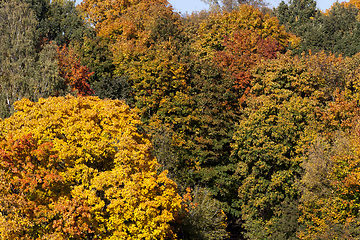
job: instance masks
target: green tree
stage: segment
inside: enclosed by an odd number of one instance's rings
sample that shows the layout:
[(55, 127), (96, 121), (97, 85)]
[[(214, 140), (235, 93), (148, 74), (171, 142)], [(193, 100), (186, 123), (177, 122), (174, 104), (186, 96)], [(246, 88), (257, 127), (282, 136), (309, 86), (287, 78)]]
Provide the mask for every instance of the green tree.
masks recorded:
[(287, 5), (283, 0), (277, 8), (277, 16), (280, 23), (285, 25), (290, 31), (300, 36), (301, 36), (306, 28), (307, 23), (311, 21), (315, 17), (317, 16), (317, 4), (315, 0), (291, 0)]
[(359, 51), (359, 41), (357, 40), (359, 35), (359, 22), (357, 17), (358, 15), (359, 9), (352, 5), (347, 5), (336, 3), (324, 14), (317, 9), (315, 1), (292, 1), (289, 5), (282, 2), (280, 4), (276, 10), (280, 23), (285, 25), (289, 30), (302, 38), (300, 46), (295, 53), (300, 53), (304, 51), (312, 50), (314, 52), (324, 51), (347, 56), (351, 56), (355, 54)]
[(358, 39), (360, 35), (360, 23), (358, 20), (359, 9), (352, 5), (347, 6), (347, 7), (342, 4), (335, 3), (330, 9), (327, 14), (323, 16), (322, 24), (324, 33), (326, 33), (326, 40), (324, 43), (324, 49), (333, 53), (340, 54), (347, 56), (352, 56), (360, 51), (360, 43)]
[[(230, 13), (226, 12), (213, 14), (201, 24), (195, 41), (191, 43), (192, 53), (188, 59), (190, 77), (188, 95), (178, 95), (177, 102), (170, 110), (172, 115), (165, 120), (170, 123), (174, 122), (174, 128), (177, 151), (181, 153), (180, 168), (179, 172), (186, 181), (200, 182), (210, 188), (215, 198), (222, 202), (224, 211), (233, 216), (239, 216), (239, 210), (234, 201), (237, 197), (237, 176), (233, 174), (235, 170), (235, 164), (230, 158), (232, 137), (235, 131), (235, 127), (242, 115), (241, 110), (251, 87), (251, 69), (264, 60), (276, 57), (278, 51), (282, 51), (292, 39), (292, 35), (285, 32), (275, 19), (263, 14), (257, 9), (251, 6), (243, 5), (237, 10)], [(189, 166), (194, 170), (190, 174), (186, 170)]]
[(294, 53), (301, 53), (308, 50), (310, 44), (314, 44), (310, 49), (317, 51), (322, 50), (324, 45), (322, 43), (324, 39), (324, 32), (317, 28), (321, 27), (316, 20), (323, 14), (317, 9), (316, 0), (291, 0), (288, 4), (282, 1), (276, 9), (276, 16), (279, 20), (279, 22), (285, 26), (287, 30), (293, 33), (302, 38), (300, 46)]
[(0, 49), (0, 77), (1, 117), (6, 117), (13, 112), (13, 103), (21, 98), (26, 97), (36, 100), (40, 97), (46, 97), (53, 93), (57, 86), (61, 85), (61, 81), (56, 74), (57, 69), (56, 52), (56, 48), (52, 45), (43, 46), (42, 52), (36, 53), (36, 30), (37, 22), (31, 9), (23, 2), (16, 0), (14, 1), (5, 1), (0, 4), (0, 30), (2, 33), (0, 37), (1, 44)]
[(254, 70), (251, 91), (252, 97), (247, 101), (248, 107), (244, 109), (244, 114), (235, 131), (232, 157), (236, 165), (235, 175), (239, 177), (238, 201), (236, 202), (241, 210), (241, 215), (244, 220), (245, 234), (249, 239), (296, 239), (296, 232), (299, 228), (297, 221), (288, 217), (298, 215), (296, 203), (300, 197), (300, 193), (295, 183), (296, 178), (300, 177), (302, 158), (308, 141), (313, 135), (320, 117), (318, 113), (326, 99), (324, 92), (325, 81), (317, 72), (313, 72), (309, 67), (305, 58), (293, 58), (289, 53), (276, 59), (267, 61)]
[(128, 77), (124, 76), (120, 77), (115, 74), (115, 65), (113, 62), (113, 54), (109, 47), (110, 42), (103, 38), (99, 37), (94, 34), (87, 34), (83, 39), (83, 43), (73, 45), (81, 59), (81, 63), (89, 68), (90, 71), (94, 73), (90, 76), (89, 80), (90, 86), (93, 90), (95, 95), (101, 98), (118, 99), (126, 100), (130, 97), (131, 87), (128, 81)]
[(48, 14), (48, 13), (50, 6), (50, 1), (48, 0), (20, 0), (25, 3), (33, 10), (35, 18), (36, 18), (38, 22), (41, 22), (45, 20)]
[(54, 41), (57, 45), (62, 46), (65, 44), (69, 44), (75, 41), (82, 42), (85, 34), (93, 31), (90, 27), (86, 25), (84, 20), (82, 18), (80, 10), (75, 6), (75, 1), (69, 0), (56, 0), (48, 3), (48, 7), (44, 11), (44, 12), (38, 20), (40, 25), (36, 28), (40, 39), (44, 39), (47, 41)]

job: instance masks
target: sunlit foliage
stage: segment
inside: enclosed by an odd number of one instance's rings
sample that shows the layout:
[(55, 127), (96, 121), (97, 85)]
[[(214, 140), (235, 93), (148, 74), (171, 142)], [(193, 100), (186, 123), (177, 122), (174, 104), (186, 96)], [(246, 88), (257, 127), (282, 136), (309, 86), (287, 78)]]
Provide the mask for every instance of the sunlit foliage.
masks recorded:
[[(4, 162), (1, 169), (6, 181), (2, 195), (5, 200), (9, 197), (17, 200), (12, 202), (1, 202), (1, 211), (5, 211), (9, 204), (15, 208), (21, 202), (26, 202), (25, 209), (29, 205), (33, 207), (49, 208), (60, 212), (54, 220), (49, 211), (49, 216), (36, 215), (26, 218), (24, 225), (11, 224), (22, 216), (21, 210), (2, 215), (2, 221), (10, 224), (15, 229), (1, 228), (4, 234), (9, 231), (22, 238), (26, 234), (38, 234), (43, 238), (42, 231), (51, 231), (47, 234), (68, 233), (63, 228), (69, 227), (73, 229), (78, 212), (72, 210), (77, 203), (86, 212), (83, 226), (79, 221), (81, 231), (66, 236), (92, 237), (107, 239), (162, 239), (173, 236), (169, 224), (180, 207), (181, 198), (177, 195), (175, 183), (166, 177), (166, 172), (157, 173), (158, 163), (151, 153), (150, 140), (136, 129), (141, 123), (136, 113), (121, 101), (101, 100), (96, 97), (80, 98), (68, 97), (41, 99), (36, 103), (24, 99), (16, 104), (17, 113), (1, 122), (0, 128), (2, 143), (6, 148), (4, 156), (10, 164)], [(39, 174), (37, 185), (29, 185), (33, 175)], [(51, 184), (62, 191), (51, 192), (44, 184)], [(42, 198), (32, 198), (33, 194), (40, 194), (44, 200), (39, 207), (36, 203)], [(33, 163), (28, 158), (36, 162), (43, 158), (42, 164), (32, 168)], [(42, 154), (31, 151), (44, 148), (48, 149)], [(56, 198), (62, 206), (56, 207), (57, 202), (51, 203), (51, 198)], [(13, 141), (20, 146), (20, 151), (10, 145)], [(13, 177), (15, 182), (11, 185), (6, 179)], [(62, 213), (66, 213), (68, 217), (62, 218)], [(19, 231), (15, 230), (22, 227), (26, 229)], [(17, 155), (13, 151), (18, 151), (22, 155)], [(48, 230), (50, 225), (55, 231)], [(55, 178), (47, 177), (51, 173)], [(31, 137), (23, 137), (31, 133)], [(56, 182), (62, 184), (57, 187)], [(14, 154), (9, 157), (5, 154)], [(6, 171), (10, 167), (11, 172)], [(62, 185), (68, 186), (62, 189)]]

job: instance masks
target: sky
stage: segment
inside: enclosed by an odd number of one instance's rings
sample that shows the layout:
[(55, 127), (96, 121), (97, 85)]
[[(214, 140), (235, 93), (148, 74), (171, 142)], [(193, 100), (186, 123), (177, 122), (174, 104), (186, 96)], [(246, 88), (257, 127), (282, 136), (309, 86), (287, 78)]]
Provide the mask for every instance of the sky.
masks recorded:
[[(186, 12), (190, 13), (193, 11), (200, 11), (207, 8), (206, 4), (200, 0), (167, 0), (173, 5), (174, 9), (182, 13), (186, 13)], [(318, 6), (323, 11), (331, 7), (331, 5), (337, 0), (317, 0)], [(282, 0), (268, 0), (266, 1), (270, 3), (270, 7), (277, 7), (281, 1)], [(76, 3), (78, 4), (82, 1), (80, 0), (76, 0)], [(339, 2), (345, 1), (343, 0), (339, 0)]]

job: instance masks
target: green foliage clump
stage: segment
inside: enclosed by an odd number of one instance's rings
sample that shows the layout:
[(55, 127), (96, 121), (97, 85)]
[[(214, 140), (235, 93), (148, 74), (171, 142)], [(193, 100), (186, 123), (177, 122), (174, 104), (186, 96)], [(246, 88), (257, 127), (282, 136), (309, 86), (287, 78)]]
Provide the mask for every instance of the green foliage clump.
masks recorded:
[(37, 51), (37, 43), (36, 28), (38, 23), (32, 10), (23, 2), (16, 0), (14, 1), (5, 1), (0, 3), (0, 29), (1, 33), (0, 38), (0, 66), (0, 117), (2, 118), (10, 116), (14, 112), (13, 103), (25, 97), (30, 98), (35, 101), (41, 97), (48, 97), (56, 91), (63, 88), (63, 83), (58, 74), (58, 68), (56, 48), (53, 43), (42, 46), (41, 51)]
[[(235, 131), (232, 155), (236, 164), (235, 174), (239, 177), (238, 199), (237, 203), (240, 209), (246, 231), (245, 235), (250, 239), (275, 239), (281, 235), (283, 239), (290, 239), (295, 237), (296, 230), (299, 226), (296, 221), (287, 221), (288, 216), (293, 214), (286, 214), (287, 210), (296, 214), (296, 207), (291, 204), (299, 199), (300, 193), (294, 181), (301, 175), (301, 163), (307, 142), (313, 133), (312, 127), (316, 125), (319, 117), (316, 113), (321, 106), (324, 99), (323, 91), (324, 80), (315, 73), (310, 71), (304, 58), (292, 57), (287, 54), (276, 59), (266, 62), (254, 70), (251, 93), (252, 97), (247, 101), (248, 105), (244, 110), (244, 114)], [(285, 227), (280, 224), (295, 224)]]
[(276, 14), (281, 24), (285, 25), (290, 31), (301, 37), (302, 40), (299, 48), (294, 53), (301, 53), (304, 51), (312, 50), (314, 52), (324, 51), (347, 56), (351, 56), (359, 52), (360, 48), (358, 39), (360, 34), (359, 30), (360, 24), (358, 17), (359, 9), (352, 5), (348, 5), (336, 3), (325, 13), (323, 13), (318, 9), (314, 0), (294, 0), (287, 4), (283, 1), (279, 5), (276, 10)]

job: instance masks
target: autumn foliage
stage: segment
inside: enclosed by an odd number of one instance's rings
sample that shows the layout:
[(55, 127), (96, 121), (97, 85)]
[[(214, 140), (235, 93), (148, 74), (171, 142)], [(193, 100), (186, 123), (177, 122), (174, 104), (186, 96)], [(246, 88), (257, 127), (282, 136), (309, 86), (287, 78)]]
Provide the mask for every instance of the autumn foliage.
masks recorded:
[(74, 49), (70, 49), (66, 46), (58, 47), (57, 54), (58, 52), (59, 75), (65, 80), (65, 84), (69, 86), (71, 90), (80, 96), (85, 96), (90, 95), (94, 92), (90, 87), (89, 82), (90, 76), (94, 73), (89, 71), (89, 68), (81, 64), (81, 60), (75, 53)]
[[(358, 0), (335, 4), (324, 13), (318, 9), (315, 0), (292, 0), (271, 10), (260, 0), (230, 1), (203, 0), (212, 5), (210, 10), (185, 14), (176, 12), (167, 0), (85, 0), (76, 7), (71, 0), (49, 1), (14, 0), (0, 2), (0, 39), (0, 116), (4, 118), (0, 122), (0, 239), (225, 239), (305, 239), (360, 239), (359, 107), (360, 95), (360, 24)], [(214, 7), (217, 2), (224, 8)]]
[(1, 235), (29, 239), (25, 236), (36, 236), (45, 237), (58, 235), (64, 238), (82, 238), (86, 236), (97, 236), (106, 239), (163, 239), (172, 235), (169, 224), (180, 207), (180, 197), (176, 194), (176, 184), (166, 177), (166, 172), (157, 173), (157, 161), (151, 154), (151, 145), (149, 139), (137, 130), (137, 126), (141, 124), (134, 110), (130, 110), (122, 101), (103, 101), (95, 97), (81, 98), (69, 97), (42, 99), (37, 103), (24, 99), (16, 104), (17, 113), (1, 122), (1, 179), (3, 183), (1, 190), (1, 218), (2, 224)]
[(55, 237), (60, 238), (72, 237), (76, 239), (84, 235), (85, 232), (89, 232), (90, 207), (82, 200), (75, 198), (70, 200), (68, 193), (70, 186), (65, 180), (58, 169), (61, 168), (61, 162), (54, 151), (52, 142), (47, 142), (39, 145), (30, 133), (15, 141), (9, 134), (0, 144), (1, 148), (0, 152), (1, 166), (0, 177), (1, 181), (0, 198), (1, 213), (0, 218), (1, 226), (0, 230), (1, 234), (1, 239), (33, 239), (37, 236), (49, 238)]

